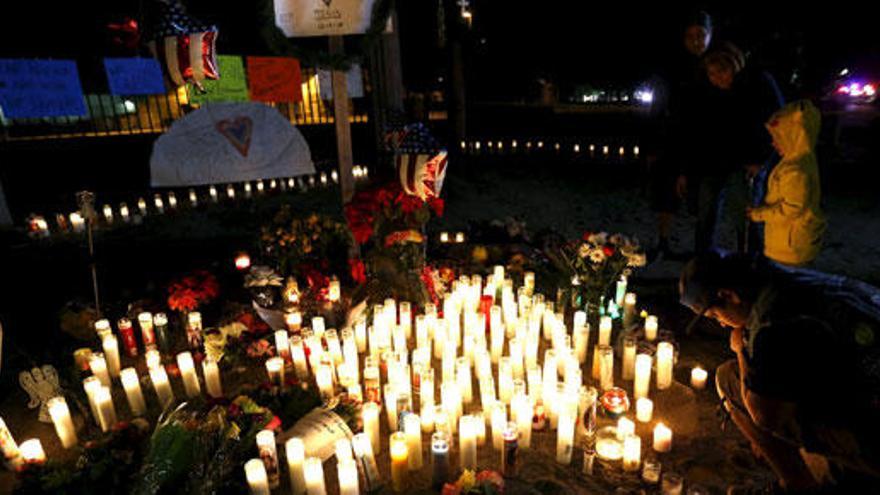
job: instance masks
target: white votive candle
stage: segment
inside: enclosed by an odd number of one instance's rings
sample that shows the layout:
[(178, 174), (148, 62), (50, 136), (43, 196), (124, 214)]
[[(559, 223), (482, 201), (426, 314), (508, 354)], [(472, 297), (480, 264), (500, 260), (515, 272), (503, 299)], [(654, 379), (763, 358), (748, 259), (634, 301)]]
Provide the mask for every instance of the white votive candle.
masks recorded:
[(58, 396), (51, 399), (47, 402), (48, 410), (58, 436), (64, 449), (70, 448), (76, 445), (78, 441), (75, 429), (66, 400), (62, 396)]
[(698, 366), (692, 369), (691, 374), (691, 384), (694, 389), (701, 390), (705, 388), (708, 376), (707, 371)]
[(617, 426), (617, 435), (619, 440), (625, 440), (626, 436), (635, 434), (635, 423), (631, 420), (625, 417), (621, 417), (618, 421)]
[(103, 432), (108, 432), (117, 422), (117, 418), (112, 398), (111, 392), (109, 387), (103, 386), (95, 391), (95, 398), (96, 408), (98, 412), (101, 428)]
[(611, 338), (612, 324), (612, 320), (610, 316), (603, 316), (600, 321), (598, 343), (600, 345), (610, 345)]
[(186, 394), (188, 398), (194, 398), (199, 396), (201, 392), (198, 378), (191, 353), (187, 351), (177, 354), (177, 359), (178, 367), (180, 371)]
[(270, 491), (267, 473), (264, 465), (262, 459), (251, 459), (245, 463), (244, 468), (248, 485), (251, 495), (270, 495)]
[(340, 495), (359, 495), (359, 488), (357, 464), (353, 459), (344, 459), (337, 462), (337, 467), (339, 487), (339, 491)]
[(657, 347), (657, 388), (661, 390), (667, 389), (672, 385), (673, 377), (673, 368), (674, 346), (669, 342), (660, 342)]
[(121, 370), (121, 381), (126, 394), (129, 406), (133, 416), (143, 416), (146, 412), (146, 406), (141, 387), (139, 377), (135, 368), (130, 367)]
[(23, 462), (27, 464), (43, 464), (46, 460), (46, 454), (39, 439), (30, 439), (21, 443), (18, 448)]
[(637, 399), (647, 397), (648, 395), (651, 374), (652, 360), (651, 356), (647, 354), (637, 354), (635, 363), (634, 399)]
[(91, 376), (83, 379), (83, 387), (88, 400), (92, 416), (97, 425), (100, 426), (100, 420), (95, 400), (95, 394), (98, 389), (103, 386), (100, 380), (96, 376)]
[(380, 424), (379, 422), (380, 406), (374, 402), (365, 402), (362, 409), (364, 432), (369, 438), (373, 452), (379, 452), (381, 447), (380, 440)]
[(421, 429), (421, 420), (418, 414), (408, 414), (404, 417), (403, 424), (403, 429), (407, 438), (408, 454), (408, 464), (410, 470), (421, 470), (423, 463)]
[(636, 303), (637, 305), (637, 297), (635, 293), (630, 292), (625, 294), (623, 302), (623, 324), (625, 329), (628, 328), (636, 322), (637, 314)]
[(94, 376), (98, 378), (103, 386), (107, 387), (111, 386), (111, 381), (106, 361), (103, 353), (93, 353), (90, 358), (89, 363), (90, 368)]
[(207, 394), (211, 397), (215, 398), (219, 398), (223, 396), (222, 386), (220, 376), (219, 368), (217, 362), (211, 359), (205, 359), (202, 364)]
[(628, 434), (623, 441), (623, 470), (629, 472), (635, 472), (639, 470), (641, 455), (641, 438), (633, 434)]
[(474, 423), (475, 417), (468, 415), (460, 417), (459, 432), (460, 456), (460, 464), (462, 470), (476, 470), (477, 464), (477, 446), (476, 429)]
[(672, 433), (671, 429), (661, 422), (658, 422), (653, 431), (653, 449), (658, 452), (663, 453), (670, 452), (672, 447)]
[(307, 495), (326, 495), (326, 490), (325, 485), (323, 468), (321, 459), (316, 457), (308, 457), (304, 463), (304, 474), (306, 485)]
[(274, 387), (282, 388), (284, 384), (284, 359), (277, 357), (266, 359), (265, 366), (266, 367), (270, 385)]
[(102, 338), (102, 347), (106, 362), (108, 372), (111, 377), (118, 377), (120, 374), (120, 358), (117, 338), (113, 334), (109, 334)]
[(653, 414), (653, 401), (645, 397), (643, 397), (636, 400), (636, 417), (639, 422), (643, 423), (647, 423), (651, 421)]
[(645, 321), (645, 336), (646, 340), (651, 341), (656, 340), (658, 331), (658, 320), (657, 316), (649, 315)]
[(162, 366), (158, 366), (149, 370), (150, 375), (160, 406), (164, 409), (174, 402), (175, 397), (168, 378), (165, 368)]
[(303, 441), (299, 437), (295, 437), (288, 440), (285, 444), (285, 449), (290, 479), (290, 484), (293, 495), (303, 495), (306, 491), (306, 487), (304, 475), (304, 469), (305, 453)]

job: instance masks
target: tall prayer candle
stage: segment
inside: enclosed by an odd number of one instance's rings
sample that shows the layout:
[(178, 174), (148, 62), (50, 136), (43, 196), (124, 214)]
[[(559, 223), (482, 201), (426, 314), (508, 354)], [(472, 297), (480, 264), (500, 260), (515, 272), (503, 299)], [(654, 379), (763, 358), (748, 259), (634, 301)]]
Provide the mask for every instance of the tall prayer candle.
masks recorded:
[(101, 319), (94, 322), (94, 327), (97, 335), (102, 341), (104, 337), (112, 332), (109, 320), (105, 319)]
[(1, 417), (0, 420), (0, 450), (6, 463), (14, 468), (21, 460), (20, 455), (21, 453), (19, 447), (14, 439), (5, 422)]
[(39, 439), (30, 439), (25, 441), (18, 447), (19, 449), (22, 461), (26, 464), (43, 464), (46, 460), (46, 454)]
[(585, 324), (576, 325), (574, 328), (574, 336), (573, 340), (574, 346), (574, 350), (577, 361), (582, 364), (586, 362), (590, 328)]
[(169, 382), (165, 368), (161, 366), (158, 366), (149, 370), (151, 379), (160, 404), (162, 408), (167, 408), (170, 404), (174, 402), (175, 398), (174, 394)]
[(404, 492), (407, 488), (408, 454), (408, 448), (405, 434), (401, 432), (395, 432), (390, 437), (390, 447), (392, 486), (394, 491), (399, 493)]
[(443, 431), (438, 431), (433, 434), (431, 439), (432, 459), (432, 486), (437, 487), (441, 487), (448, 481), (450, 468), (449, 463), (449, 434)]
[(280, 475), (278, 458), (274, 432), (271, 430), (262, 430), (256, 434), (256, 443), (260, 457), (264, 464), (268, 477), (269, 488), (277, 488), (280, 482)]
[(166, 313), (156, 313), (153, 319), (154, 331), (156, 338), (156, 342), (160, 351), (164, 353), (169, 353), (171, 344), (168, 332), (168, 323)]
[(501, 451), (504, 444), (503, 437), (504, 429), (508, 426), (506, 406), (502, 403), (498, 402), (491, 406), (491, 424), (493, 440), (493, 446), (496, 450)]
[(352, 459), (337, 460), (337, 467), (339, 487), (339, 491), (340, 495), (359, 495), (359, 489), (357, 463)]
[(636, 416), (638, 421), (642, 423), (647, 423), (651, 421), (653, 413), (653, 401), (645, 397), (643, 397), (636, 400)]
[(91, 376), (83, 379), (83, 387), (88, 400), (92, 416), (97, 425), (100, 426), (100, 419), (95, 400), (95, 394), (97, 390), (103, 386), (100, 380), (96, 376)]
[(635, 375), (635, 361), (637, 349), (636, 344), (637, 343), (635, 338), (631, 336), (626, 336), (623, 341), (623, 352), (622, 375), (622, 380), (633, 380)]
[(470, 470), (475, 471), (477, 466), (477, 444), (476, 433), (474, 425), (474, 416), (466, 415), (460, 418), (459, 433), (460, 465), (462, 470)]
[(637, 297), (635, 293), (630, 292), (625, 294), (623, 301), (623, 323), (624, 329), (627, 329), (635, 323), (638, 316), (637, 311)]
[(149, 312), (143, 312), (138, 315), (138, 321), (141, 332), (143, 342), (146, 350), (154, 349), (156, 346), (156, 338), (154, 328), (154, 322), (153, 315)]
[(323, 317), (317, 316), (312, 318), (312, 329), (315, 336), (319, 339), (323, 338), (325, 330), (325, 321)]
[(316, 457), (310, 457), (305, 459), (304, 464), (304, 476), (308, 495), (326, 495), (326, 491), (323, 468), (321, 459)]
[(111, 377), (118, 377), (120, 374), (120, 360), (118, 344), (117, 338), (110, 333), (103, 338), (102, 343), (107, 369)]
[(133, 416), (143, 416), (146, 412), (146, 406), (140, 384), (139, 377), (135, 368), (130, 367), (121, 370), (121, 381), (126, 394), (129, 406)]
[(78, 441), (75, 428), (66, 401), (62, 395), (51, 399), (47, 402), (48, 410), (58, 436), (61, 442), (62, 446), (66, 449), (76, 445)]
[(261, 459), (251, 459), (245, 463), (244, 468), (248, 485), (251, 495), (270, 495), (270, 491), (268, 478), (264, 463)]
[(408, 414), (403, 419), (403, 431), (406, 433), (409, 456), (408, 454), (408, 464), (410, 470), (420, 470), (423, 465), (422, 449), (421, 426), (421, 420), (419, 416), (415, 414)]
[(368, 436), (373, 450), (375, 452), (379, 452), (381, 447), (380, 442), (380, 431), (379, 420), (380, 406), (374, 402), (365, 402), (362, 408), (363, 424), (364, 433)]
[(615, 295), (614, 302), (618, 307), (623, 305), (627, 288), (627, 278), (625, 275), (621, 275), (621, 276), (616, 283), (615, 291)]
[(309, 375), (308, 366), (301, 336), (295, 334), (290, 340), (291, 353), (294, 365), (296, 371), (297, 379), (303, 382), (307, 380)]
[(651, 315), (646, 318), (645, 323), (645, 336), (646, 340), (650, 341), (654, 341), (656, 339), (658, 331), (658, 320), (656, 316)]
[(357, 433), (352, 438), (352, 448), (356, 459), (363, 472), (364, 478), (364, 491), (369, 492), (374, 491), (380, 483), (380, 476), (369, 438), (363, 433)]
[(691, 374), (691, 384), (694, 389), (701, 390), (705, 387), (707, 379), (707, 371), (698, 366), (692, 369)]
[(672, 433), (671, 429), (661, 422), (658, 422), (653, 431), (653, 449), (658, 452), (663, 453), (670, 452), (672, 447)]
[(102, 385), (107, 387), (111, 386), (111, 381), (109, 373), (108, 374), (107, 363), (103, 353), (93, 353), (90, 359), (89, 364), (93, 374), (100, 380)]
[(117, 418), (112, 399), (110, 388), (105, 386), (103, 386), (95, 391), (95, 401), (101, 428), (104, 433), (108, 432), (117, 422)]
[(289, 363), (293, 360), (291, 358), (290, 347), (287, 330), (277, 330), (274, 335), (276, 346), (277, 356), (283, 358), (285, 363)]
[(118, 330), (123, 342), (127, 355), (134, 357), (138, 355), (138, 349), (133, 327), (131, 321), (127, 318), (120, 318), (117, 323)]
[(672, 384), (673, 378), (673, 364), (674, 350), (673, 345), (669, 342), (660, 342), (657, 347), (657, 388), (661, 390), (669, 388)]
[(612, 320), (610, 316), (603, 316), (600, 321), (598, 343), (600, 345), (610, 345), (612, 326)]
[(623, 441), (623, 470), (629, 472), (635, 472), (639, 471), (641, 452), (641, 438), (633, 434), (628, 434)]
[(289, 473), (291, 490), (293, 495), (303, 495), (306, 491), (306, 487), (304, 475), (305, 447), (302, 438), (294, 437), (285, 442), (285, 450)]
[(202, 362), (203, 372), (207, 393), (210, 397), (219, 398), (223, 396), (220, 374), (217, 362), (211, 359), (207, 358)]
[(519, 433), (519, 444), (522, 449), (526, 449), (530, 448), (530, 443), (532, 427), (532, 422), (534, 411), (533, 405), (527, 396), (519, 396), (522, 398), (518, 402), (516, 414), (516, 421), (518, 425)]
[(279, 357), (274, 357), (266, 360), (265, 364), (269, 378), (269, 382), (272, 387), (283, 388), (284, 382), (284, 360)]
[(651, 372), (652, 360), (651, 356), (647, 354), (637, 354), (635, 362), (634, 399), (645, 398), (648, 396)]
[(609, 345), (599, 345), (597, 348), (600, 366), (600, 384), (602, 390), (604, 391), (608, 390), (614, 386), (613, 374), (614, 366), (613, 367), (614, 361), (613, 348)]
[(187, 317), (187, 323), (186, 332), (188, 344), (191, 349), (198, 349), (201, 345), (203, 340), (202, 331), (202, 320), (200, 312), (190, 312)]
[(334, 388), (332, 378), (332, 367), (328, 364), (323, 364), (318, 367), (316, 374), (316, 383), (319, 389), (320, 394), (323, 400), (328, 401), (334, 396)]
[(462, 398), (464, 404), (469, 405), (472, 401), (473, 396), (472, 385), (472, 377), (470, 364), (467, 358), (461, 357), (456, 360), (456, 379)]
[(557, 431), (557, 440), (556, 461), (560, 464), (567, 465), (571, 463), (573, 448), (575, 426), (577, 409), (577, 403), (571, 395), (567, 393), (566, 397), (560, 397), (558, 426)]
[(191, 353), (187, 351), (177, 354), (177, 359), (178, 367), (180, 371), (186, 394), (188, 398), (194, 398), (199, 396), (201, 392), (200, 385)]

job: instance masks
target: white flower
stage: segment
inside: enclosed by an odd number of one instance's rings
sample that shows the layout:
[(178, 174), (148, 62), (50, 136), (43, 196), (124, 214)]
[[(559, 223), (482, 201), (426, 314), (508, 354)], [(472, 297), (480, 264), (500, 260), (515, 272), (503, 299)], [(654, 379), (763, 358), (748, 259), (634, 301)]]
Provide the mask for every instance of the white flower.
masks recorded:
[(596, 264), (604, 262), (606, 258), (605, 254), (601, 248), (597, 248), (590, 251), (589, 256), (591, 261)]

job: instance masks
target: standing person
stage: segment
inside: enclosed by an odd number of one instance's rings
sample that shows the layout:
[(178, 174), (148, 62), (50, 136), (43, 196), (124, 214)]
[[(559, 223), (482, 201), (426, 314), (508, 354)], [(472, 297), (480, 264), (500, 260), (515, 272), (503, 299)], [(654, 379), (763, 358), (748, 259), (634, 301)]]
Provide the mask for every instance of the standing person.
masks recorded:
[(689, 159), (688, 151), (692, 149), (694, 128), (698, 124), (693, 116), (699, 105), (700, 97), (706, 93), (707, 81), (701, 59), (710, 46), (713, 33), (712, 20), (708, 13), (699, 11), (688, 15), (683, 24), (681, 44), (676, 46), (674, 58), (666, 61), (652, 78), (654, 97), (651, 110), (651, 121), (646, 144), (649, 173), (651, 205), (657, 216), (657, 244), (650, 254), (653, 259), (663, 256), (670, 256), (670, 236), (673, 220), (686, 191), (685, 171), (688, 167)]
[(877, 493), (880, 486), (880, 429), (876, 425), (880, 401), (880, 289), (848, 278), (801, 269), (788, 268), (741, 255), (721, 256), (709, 253), (690, 262), (682, 272), (679, 288), (682, 304), (730, 329), (729, 347), (737, 357), (719, 366), (714, 379), (725, 409), (755, 451), (775, 471), (782, 489), (794, 491), (826, 487), (836, 479), (836, 490), (821, 493)]
[(817, 160), (814, 150), (820, 127), (820, 112), (810, 101), (804, 100), (788, 105), (773, 115), (766, 126), (772, 137), (773, 145), (782, 160), (774, 167), (768, 178), (766, 198), (760, 206), (748, 209), (748, 216), (751, 221), (765, 224), (765, 239), (764, 254), (770, 259), (779, 263), (795, 266), (804, 265), (814, 260), (819, 253), (826, 224), (820, 205), (821, 190)]
[(698, 254), (710, 251), (717, 247), (717, 231), (725, 212), (734, 223), (737, 236), (737, 249), (745, 251), (746, 229), (746, 206), (749, 201), (749, 181), (760, 177), (762, 170), (772, 158), (773, 152), (764, 127), (770, 115), (782, 106), (782, 98), (777, 85), (769, 73), (745, 71), (746, 58), (742, 51), (731, 43), (723, 42), (705, 55), (704, 66), (711, 86), (702, 112), (697, 147), (701, 162), (694, 165), (693, 174), (699, 182), (697, 194), (697, 222), (695, 234), (695, 247)]

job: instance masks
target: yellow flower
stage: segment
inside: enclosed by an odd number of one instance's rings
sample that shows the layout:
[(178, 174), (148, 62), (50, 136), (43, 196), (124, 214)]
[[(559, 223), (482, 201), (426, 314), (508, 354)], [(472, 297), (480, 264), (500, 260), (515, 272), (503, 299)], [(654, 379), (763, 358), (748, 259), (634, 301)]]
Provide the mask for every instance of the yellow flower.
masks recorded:
[(459, 485), (460, 483), (462, 493), (467, 493), (473, 488), (476, 483), (476, 479), (475, 472), (471, 470), (465, 469), (458, 481)]

